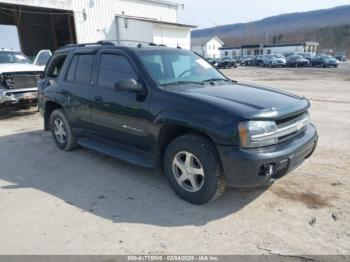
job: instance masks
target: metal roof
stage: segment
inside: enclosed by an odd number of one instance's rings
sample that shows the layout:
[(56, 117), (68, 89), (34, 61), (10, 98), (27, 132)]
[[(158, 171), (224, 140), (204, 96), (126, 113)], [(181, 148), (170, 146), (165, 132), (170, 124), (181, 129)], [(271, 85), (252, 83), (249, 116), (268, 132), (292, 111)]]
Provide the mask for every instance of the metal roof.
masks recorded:
[(182, 27), (191, 28), (195, 28), (198, 26), (193, 25), (177, 23), (164, 21), (159, 20), (155, 19), (142, 17), (130, 16), (116, 15), (116, 17), (121, 18), (125, 17), (125, 18), (134, 20), (150, 22), (152, 23), (166, 25)]
[(177, 7), (181, 6), (181, 4), (179, 3), (169, 1), (163, 0), (147, 0), (145, 1), (158, 3), (162, 4), (169, 5)]
[(192, 46), (196, 46), (200, 45), (203, 46), (209, 42), (210, 40), (215, 39), (223, 45), (225, 43), (217, 36), (212, 36), (208, 37), (195, 37), (191, 39), (192, 43)]

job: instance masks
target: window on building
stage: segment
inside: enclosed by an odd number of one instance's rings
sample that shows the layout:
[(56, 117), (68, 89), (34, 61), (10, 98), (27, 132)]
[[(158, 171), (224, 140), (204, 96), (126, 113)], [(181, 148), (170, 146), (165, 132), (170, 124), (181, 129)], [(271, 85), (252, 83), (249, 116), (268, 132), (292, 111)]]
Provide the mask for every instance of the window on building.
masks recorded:
[(213, 50), (215, 50), (216, 46), (214, 44), (213, 46)]
[(211, 45), (208, 45), (208, 50), (211, 50)]
[(251, 55), (251, 50), (247, 50), (247, 54), (248, 56)]
[(271, 49), (268, 49), (267, 52), (268, 55), (271, 54)]
[(225, 56), (228, 56), (228, 51), (225, 51)]
[(254, 50), (254, 55), (259, 55), (260, 54), (260, 50), (256, 49), (258, 50)]
[(106, 89), (110, 89), (114, 88), (114, 86), (118, 81), (132, 78), (137, 80), (137, 75), (129, 61), (124, 56), (115, 54), (102, 54), (100, 64), (98, 80), (98, 87)]

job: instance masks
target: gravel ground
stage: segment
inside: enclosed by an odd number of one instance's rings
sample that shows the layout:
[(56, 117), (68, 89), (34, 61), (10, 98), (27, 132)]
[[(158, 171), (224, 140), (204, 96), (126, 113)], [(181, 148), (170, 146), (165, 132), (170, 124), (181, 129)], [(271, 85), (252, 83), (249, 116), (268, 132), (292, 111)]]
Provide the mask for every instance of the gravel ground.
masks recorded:
[(11, 112), (1, 111), (0, 119), (0, 254), (281, 254), (285, 255), (350, 254), (350, 117), (350, 64), (343, 64), (337, 69), (270, 69), (241, 67), (223, 71), (227, 76), (240, 81), (276, 87), (306, 96), (312, 103), (311, 115), (320, 133), (319, 146), (313, 157), (298, 169), (269, 187), (242, 191), (229, 188), (222, 198), (208, 205), (198, 207), (187, 203), (176, 197), (168, 186), (164, 177), (152, 171), (135, 167), (88, 150), (81, 149), (68, 153), (57, 150), (49, 134), (42, 131), (42, 120), (36, 110)]

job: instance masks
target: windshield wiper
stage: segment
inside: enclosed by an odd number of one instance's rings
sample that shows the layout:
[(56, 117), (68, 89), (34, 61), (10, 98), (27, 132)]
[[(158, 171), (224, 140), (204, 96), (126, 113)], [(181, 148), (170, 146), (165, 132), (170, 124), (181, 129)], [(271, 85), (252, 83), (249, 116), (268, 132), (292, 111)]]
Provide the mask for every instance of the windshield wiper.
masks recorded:
[(203, 83), (209, 82), (213, 82), (220, 81), (230, 82), (233, 83), (231, 82), (235, 83), (236, 81), (228, 79), (222, 78), (215, 78), (211, 79), (208, 79), (203, 81)]
[(204, 85), (204, 83), (203, 82), (193, 81), (177, 81), (175, 82), (168, 83), (166, 84), (161, 85), (163, 86), (178, 85), (185, 84), (197, 84)]

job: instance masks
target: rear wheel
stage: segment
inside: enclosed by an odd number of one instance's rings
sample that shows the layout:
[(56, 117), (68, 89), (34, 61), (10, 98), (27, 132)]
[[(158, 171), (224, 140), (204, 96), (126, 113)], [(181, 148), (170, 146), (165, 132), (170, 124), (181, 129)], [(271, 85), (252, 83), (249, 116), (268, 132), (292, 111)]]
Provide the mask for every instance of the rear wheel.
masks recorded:
[(68, 120), (63, 111), (63, 110), (59, 109), (54, 111), (53, 111), (50, 117), (50, 127), (54, 140), (59, 148), (66, 151), (70, 151), (76, 148), (77, 146), (77, 141), (75, 135), (74, 135), (70, 126)]
[(210, 140), (203, 136), (191, 134), (188, 134), (177, 138), (171, 142), (166, 151), (164, 159), (164, 167), (166, 176), (169, 183), (175, 193), (188, 202), (199, 205), (207, 203), (219, 197), (224, 192), (226, 185), (222, 165), (215, 147)]

